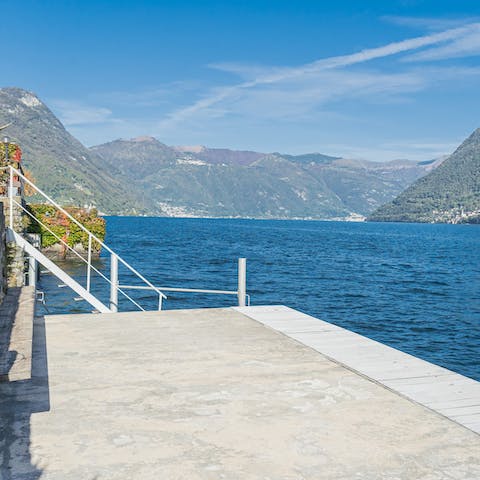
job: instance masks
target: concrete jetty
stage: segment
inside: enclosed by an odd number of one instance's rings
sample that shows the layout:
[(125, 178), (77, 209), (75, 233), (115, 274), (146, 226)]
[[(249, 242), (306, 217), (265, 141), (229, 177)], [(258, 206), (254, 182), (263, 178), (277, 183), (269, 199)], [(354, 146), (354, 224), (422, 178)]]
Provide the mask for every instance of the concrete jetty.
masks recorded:
[[(92, 479), (243, 479), (265, 480), (328, 479), (403, 480), (480, 479), (480, 437), (475, 431), (475, 409), (468, 410), (469, 426), (461, 424), (461, 417), (436, 410), (421, 387), (421, 398), (416, 400), (413, 386), (407, 393), (387, 382), (390, 377), (383, 377), (378, 346), (362, 343), (363, 336), (339, 349), (341, 331), (328, 331), (328, 324), (281, 306), (167, 311), (160, 312), (49, 316), (35, 319), (32, 379), (0, 384), (0, 479), (42, 479), (47, 480)], [(398, 352), (393, 365), (385, 353), (386, 371), (406, 371), (400, 367), (403, 355), (413, 373), (416, 367), (409, 356)], [(480, 405), (478, 382), (471, 381), (461, 398), (471, 405)], [(452, 396), (442, 400), (442, 388), (449, 382), (441, 381), (432, 389), (439, 403), (447, 403)], [(365, 358), (355, 370), (355, 358)], [(430, 385), (438, 371), (432, 370)]]
[(328, 357), (350, 369), (406, 397), (431, 409), (480, 434), (480, 382), (446, 369), (340, 327), (284, 306), (260, 306), (245, 308), (235, 308), (251, 318), (292, 338)]

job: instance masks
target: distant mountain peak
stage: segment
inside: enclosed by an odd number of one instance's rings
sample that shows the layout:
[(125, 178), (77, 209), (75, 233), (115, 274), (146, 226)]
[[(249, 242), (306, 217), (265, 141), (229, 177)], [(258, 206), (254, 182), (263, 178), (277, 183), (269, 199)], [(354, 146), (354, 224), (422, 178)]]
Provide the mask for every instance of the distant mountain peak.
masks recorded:
[(129, 139), (132, 142), (146, 142), (155, 143), (159, 141), (155, 138), (151, 136), (140, 136)]
[(471, 137), (475, 137), (480, 138), (480, 127), (479, 127), (475, 129), (470, 136)]
[(478, 128), (472, 132), (470, 136), (463, 141), (457, 149), (456, 152), (462, 150), (471, 146), (476, 146), (480, 145), (480, 128)]
[(60, 131), (65, 132), (65, 128), (46, 105), (42, 102), (36, 94), (21, 88), (13, 87), (0, 88), (0, 117), (5, 121), (2, 123), (11, 123), (11, 126), (5, 132), (15, 141), (22, 141), (26, 132), (23, 127), (32, 122), (34, 123), (39, 120), (43, 121), (43, 126), (47, 125)]
[(24, 105), (30, 108), (41, 106), (44, 105), (35, 93), (19, 88), (13, 87), (6, 87), (0, 89), (1, 93), (20, 102)]
[(25, 94), (29, 94), (34, 96), (38, 98), (36, 94), (32, 92), (22, 88), (16, 87), (2, 87), (0, 90), (3, 94), (7, 94), (11, 96), (17, 97), (17, 98), (22, 96)]

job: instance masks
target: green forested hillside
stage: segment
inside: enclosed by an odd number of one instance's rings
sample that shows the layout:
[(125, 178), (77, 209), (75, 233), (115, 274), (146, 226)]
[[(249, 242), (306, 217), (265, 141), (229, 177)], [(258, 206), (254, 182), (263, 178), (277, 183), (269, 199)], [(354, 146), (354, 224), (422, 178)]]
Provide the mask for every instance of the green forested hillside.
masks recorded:
[(418, 180), (395, 199), (375, 211), (368, 219), (372, 221), (425, 222), (434, 222), (457, 223), (474, 222), (476, 218), (480, 216), (480, 129), (477, 129), (472, 135), (463, 142), (454, 153), (437, 168), (426, 176)]
[(37, 184), (56, 200), (63, 204), (79, 206), (90, 205), (98, 207), (101, 211), (111, 213), (137, 213), (142, 210), (133, 190), (114, 167), (106, 168), (96, 156), (65, 130), (63, 125), (38, 97), (27, 91), (17, 88), (1, 88), (0, 93), (0, 125), (12, 123), (4, 132), (13, 141), (19, 144), (23, 152), (23, 165), (32, 172)]

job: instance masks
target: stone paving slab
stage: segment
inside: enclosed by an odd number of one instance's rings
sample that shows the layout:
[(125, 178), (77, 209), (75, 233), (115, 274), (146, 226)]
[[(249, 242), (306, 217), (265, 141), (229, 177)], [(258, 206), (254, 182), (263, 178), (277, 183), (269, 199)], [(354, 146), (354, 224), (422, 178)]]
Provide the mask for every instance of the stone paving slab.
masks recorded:
[(294, 339), (345, 366), (439, 413), (480, 434), (480, 382), (408, 354), (343, 328), (299, 312), (287, 306), (274, 306), (234, 307), (234, 309), (265, 325)]
[(12, 381), (29, 379), (31, 375), (33, 322), (35, 307), (35, 288), (26, 286), (24, 287), (10, 287), (0, 308), (0, 382), (5, 381)]
[(413, 480), (480, 479), (480, 437), (467, 429), (403, 397), (334, 362), (319, 353), (231, 309), (204, 309), (147, 313), (48, 316), (35, 322), (32, 380), (0, 384), (0, 449), (4, 456), (0, 471), (1, 479), (84, 480), (102, 479), (183, 480), (211, 479), (243, 480), (364, 479)]

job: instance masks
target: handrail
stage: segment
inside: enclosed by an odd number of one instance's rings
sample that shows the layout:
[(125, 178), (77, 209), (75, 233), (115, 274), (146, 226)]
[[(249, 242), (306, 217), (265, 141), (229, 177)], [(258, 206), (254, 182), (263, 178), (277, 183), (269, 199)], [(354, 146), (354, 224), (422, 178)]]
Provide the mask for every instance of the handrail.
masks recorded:
[[(149, 286), (165, 299), (168, 297), (164, 294), (134, 268), (118, 255), (102, 241), (92, 233), (63, 208), (59, 205), (44, 192), (19, 171), (9, 164), (6, 168), (9, 168), (11, 173), (15, 173), (44, 197), (54, 206), (58, 209), (85, 232), (88, 234), (106, 250), (112, 255), (115, 255), (122, 264)], [(10, 188), (13, 188), (13, 182), (10, 183)]]
[[(223, 290), (205, 289), (189, 288), (167, 287), (157, 287), (163, 291), (167, 291), (183, 293), (200, 293), (209, 294), (232, 295), (239, 295), (238, 291)], [(151, 290), (151, 287), (145, 286), (123, 285), (119, 285), (119, 288), (137, 290)], [(248, 293), (244, 293), (245, 297), (247, 300), (247, 306), (250, 306), (250, 296)]]
[[(30, 217), (38, 223), (71, 252), (87, 264), (86, 292), (90, 295), (91, 279), (91, 270), (99, 274), (110, 286), (110, 311), (117, 311), (117, 291), (142, 311), (146, 310), (119, 286), (118, 281), (118, 268), (111, 272), (111, 280), (93, 265), (92, 266), (91, 257), (92, 240), (98, 243), (98, 245), (110, 254), (112, 263), (117, 264), (118, 260), (132, 273), (138, 277), (151, 290), (155, 291), (158, 296), (159, 302), (159, 310), (161, 310), (162, 300), (167, 298), (165, 294), (155, 286), (117, 254), (101, 240), (91, 232), (87, 228), (24, 175), (21, 169), (16, 169), (11, 165), (0, 167), (0, 170), (7, 170), (9, 174), (9, 181), (7, 194), (9, 198), (9, 204), (10, 208), (9, 217), (10, 228), (14, 231), (14, 216), (13, 218), (14, 205), (18, 207)], [(33, 191), (41, 196), (67, 218), (88, 235), (88, 260), (81, 255), (56, 234), (46, 225), (37, 218), (20, 203), (16, 201), (14, 197), (22, 197), (22, 192), (25, 188), (25, 184), (31, 186)], [(18, 178), (20, 184), (18, 187), (14, 185), (14, 176)], [(115, 298), (114, 302), (111, 301)]]
[[(22, 210), (34, 220), (36, 221), (68, 249), (72, 252), (85, 263), (89, 266), (89, 270), (87, 270), (88, 275), (91, 269), (92, 269), (111, 285), (112, 283), (110, 279), (94, 266), (91, 263), (91, 261), (87, 260), (61, 238), (57, 235), (46, 225), (33, 215), (27, 209), (13, 199), (13, 203), (20, 207)], [(138, 307), (141, 311), (145, 311), (140, 305), (127, 294), (118, 286), (118, 290), (130, 301)], [(87, 276), (87, 287), (86, 289), (89, 293), (90, 289), (90, 280)]]
[[(204, 293), (218, 294), (233, 295), (237, 295), (239, 291), (217, 290), (204, 289), (188, 288), (166, 287), (158, 287), (165, 291), (181, 292)], [(151, 290), (151, 287), (146, 286), (124, 285), (119, 285), (119, 287), (127, 289), (144, 290)]]
[[(195, 293), (213, 294), (236, 295), (238, 299), (238, 306), (250, 306), (250, 296), (246, 291), (246, 258), (238, 258), (238, 282), (236, 291), (226, 290), (215, 290), (209, 289), (189, 288), (167, 287), (155, 287), (164, 291)], [(152, 289), (150, 287), (146, 286), (122, 285), (118, 285), (125, 289), (146, 290)]]

